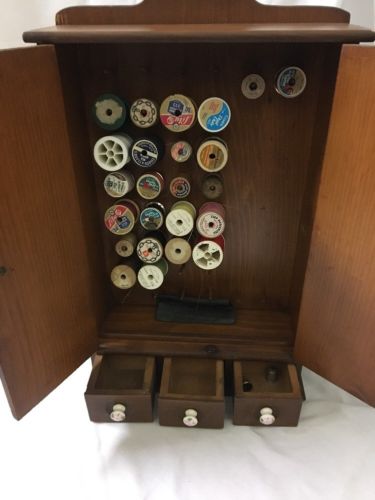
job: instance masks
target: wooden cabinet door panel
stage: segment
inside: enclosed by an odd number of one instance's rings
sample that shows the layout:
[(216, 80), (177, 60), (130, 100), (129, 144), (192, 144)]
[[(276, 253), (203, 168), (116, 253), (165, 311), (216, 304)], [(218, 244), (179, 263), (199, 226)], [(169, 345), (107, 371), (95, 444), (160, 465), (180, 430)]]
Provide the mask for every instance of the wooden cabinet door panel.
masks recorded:
[(295, 360), (372, 405), (375, 405), (375, 165), (375, 47), (365, 46), (344, 46), (342, 53), (319, 194), (311, 247), (301, 307), (295, 350)]
[(89, 277), (89, 267), (67, 130), (58, 67), (54, 48), (49, 46), (0, 51), (0, 176), (0, 265), (2, 270), (0, 280), (0, 355), (1, 375), (14, 416), (19, 419), (34, 406), (95, 351), (97, 337)]

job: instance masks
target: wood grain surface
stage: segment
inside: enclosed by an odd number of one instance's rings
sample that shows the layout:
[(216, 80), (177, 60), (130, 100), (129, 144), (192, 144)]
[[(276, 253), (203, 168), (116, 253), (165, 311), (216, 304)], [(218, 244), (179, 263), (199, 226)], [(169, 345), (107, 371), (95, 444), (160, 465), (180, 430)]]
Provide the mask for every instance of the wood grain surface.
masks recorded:
[(375, 262), (374, 258), (375, 252), (375, 143), (374, 139), (375, 121), (375, 47), (346, 46), (342, 54), (319, 195), (318, 205), (302, 302), (295, 351), (296, 360), (341, 387), (375, 406), (375, 383), (373, 374), (375, 366)]
[(263, 5), (254, 0), (178, 0), (146, 0), (134, 6), (86, 6), (66, 8), (56, 14), (56, 24), (60, 25), (65, 24), (156, 24), (215, 23), (247, 22), (256, 23), (305, 22), (321, 22), (348, 23), (350, 19), (350, 14), (344, 10), (330, 7), (272, 6)]
[(374, 31), (357, 26), (340, 23), (331, 24), (323, 23), (279, 23), (247, 24), (233, 23), (231, 24), (217, 24), (151, 25), (84, 25), (67, 25), (51, 27), (28, 31), (23, 34), (24, 42), (65, 44), (70, 43), (182, 43), (222, 43), (275, 42), (283, 43), (292, 42), (335, 42), (348, 43), (369, 42), (375, 39)]
[(1, 118), (0, 149), (2, 153), (0, 192), (1, 231), (0, 248), (0, 264), (7, 271), (0, 278), (0, 361), (2, 378), (14, 416), (19, 419), (43, 398), (95, 351), (97, 339), (96, 319), (78, 196), (67, 129), (59, 75), (54, 48), (45, 47), (0, 51), (0, 82)]

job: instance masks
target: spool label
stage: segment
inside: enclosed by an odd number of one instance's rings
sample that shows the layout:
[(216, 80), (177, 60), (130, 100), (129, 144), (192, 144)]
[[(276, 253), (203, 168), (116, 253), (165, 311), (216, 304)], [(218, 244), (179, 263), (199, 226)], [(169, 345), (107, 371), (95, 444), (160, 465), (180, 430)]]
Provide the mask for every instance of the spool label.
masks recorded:
[(194, 226), (194, 219), (190, 213), (183, 209), (175, 209), (170, 212), (167, 217), (166, 221), (166, 225), (168, 230), (172, 235), (177, 236), (185, 236), (193, 230)]
[(251, 74), (244, 78), (242, 84), (241, 89), (244, 96), (249, 99), (258, 99), (264, 94), (266, 86), (265, 81), (260, 75), (256, 74)]
[(93, 107), (93, 111), (96, 122), (99, 126), (107, 130), (116, 130), (122, 126), (126, 119), (126, 105), (118, 96), (111, 94), (105, 94), (96, 99)]
[(157, 230), (161, 228), (163, 224), (164, 218), (162, 212), (156, 208), (152, 207), (146, 207), (142, 212), (140, 216), (140, 222), (143, 228), (147, 230)]
[(231, 116), (231, 112), (229, 106), (223, 99), (219, 98), (210, 98), (205, 101), (201, 105), (198, 112), (198, 116), (199, 122), (203, 129), (209, 132), (219, 132), (225, 129), (229, 123)]
[(122, 197), (131, 190), (134, 185), (132, 186), (129, 181), (129, 178), (127, 178), (123, 175), (114, 173), (107, 175), (104, 181), (104, 186), (105, 190), (109, 196), (116, 198)]
[(212, 212), (207, 212), (200, 215), (197, 220), (197, 229), (200, 234), (205, 237), (210, 238), (215, 238), (221, 235), (224, 231), (225, 227), (225, 223), (223, 218), (219, 214)]
[(194, 123), (196, 114), (194, 104), (188, 97), (181, 95), (174, 95), (165, 99), (161, 106), (160, 115), (160, 119), (163, 125), (168, 129), (175, 132), (182, 132), (190, 128)]
[(163, 284), (164, 278), (163, 272), (157, 266), (151, 265), (145, 265), (139, 270), (138, 275), (138, 280), (141, 286), (146, 289), (153, 290), (159, 288)]
[(111, 273), (111, 280), (113, 284), (117, 287), (121, 289), (128, 289), (134, 286), (136, 282), (136, 275), (134, 271), (130, 266), (124, 265), (119, 265), (114, 268)]
[(173, 196), (180, 199), (186, 198), (189, 195), (191, 187), (189, 182), (186, 178), (182, 177), (178, 177), (174, 179), (173, 179), (170, 184), (170, 191)]
[(152, 126), (156, 123), (158, 116), (158, 111), (156, 106), (150, 99), (141, 98), (134, 102), (131, 108), (130, 115), (132, 122), (137, 126), (141, 128), (147, 128)]
[(276, 90), (284, 97), (289, 98), (294, 98), (300, 95), (305, 90), (307, 82), (306, 74), (304, 72), (301, 68), (295, 67), (294, 66), (283, 69), (279, 74), (277, 78), (276, 86)]
[(217, 140), (211, 140), (203, 143), (200, 147), (197, 154), (197, 160), (200, 167), (206, 171), (211, 172), (215, 172), (219, 171), (224, 168), (226, 164), (228, 159), (228, 155), (226, 145), (221, 142)]
[(128, 207), (121, 205), (115, 205), (107, 210), (105, 214), (105, 224), (108, 230), (115, 234), (122, 235), (126, 234), (130, 232), (134, 226), (135, 222), (133, 213), (131, 211)]
[(200, 242), (194, 247), (193, 252), (193, 259), (195, 264), (202, 269), (207, 270), (212, 270), (220, 266), (223, 260), (224, 253), (222, 248), (218, 242), (211, 240), (203, 241)]
[(152, 140), (143, 139), (138, 141), (133, 145), (132, 152), (132, 157), (134, 162), (139, 166), (143, 168), (149, 168), (155, 165), (159, 158), (159, 150), (157, 146)]
[(137, 183), (137, 190), (140, 196), (145, 199), (153, 199), (159, 196), (162, 190), (162, 186), (160, 181), (155, 175), (149, 174), (151, 175), (145, 175), (140, 178)]
[(138, 243), (137, 248), (137, 254), (140, 259), (141, 260), (146, 263), (156, 263), (162, 258), (163, 254), (163, 248), (160, 242), (154, 238), (144, 238)]
[(185, 141), (180, 141), (172, 145), (171, 151), (171, 155), (173, 159), (177, 162), (182, 163), (187, 161), (191, 156), (192, 152), (192, 148), (190, 144)]

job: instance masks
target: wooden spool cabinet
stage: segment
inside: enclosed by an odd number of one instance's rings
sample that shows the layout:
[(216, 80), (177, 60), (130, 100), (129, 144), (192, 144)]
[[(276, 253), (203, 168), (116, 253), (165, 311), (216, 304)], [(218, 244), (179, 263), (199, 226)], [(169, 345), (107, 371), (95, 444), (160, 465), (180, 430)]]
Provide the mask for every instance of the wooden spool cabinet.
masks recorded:
[[(224, 421), (224, 395), (234, 396), (234, 424), (257, 425), (263, 421), (272, 425), (297, 425), (303, 393), (297, 371), (302, 364), (375, 406), (373, 374), (375, 309), (375, 197), (375, 148), (375, 47), (358, 45), (375, 39), (373, 31), (350, 25), (348, 13), (336, 8), (263, 6), (254, 0), (148, 0), (131, 7), (74, 7), (58, 12), (55, 27), (25, 32), (24, 40), (38, 45), (0, 52), (1, 179), (0, 188), (1, 233), (0, 248), (0, 353), (1, 375), (14, 416), (20, 419), (92, 354), (98, 353), (85, 398), (93, 421), (151, 421), (153, 394), (159, 392), (160, 424), (220, 427)], [(219, 200), (226, 208), (225, 255), (222, 266), (213, 271), (203, 271), (190, 262), (182, 269), (172, 264), (160, 294), (230, 300), (236, 310), (236, 322), (231, 325), (160, 322), (155, 319), (155, 293), (136, 287), (127, 295), (111, 286), (109, 275), (120, 260), (114, 249), (117, 239), (104, 228), (103, 215), (112, 202), (102, 187), (105, 174), (93, 162), (92, 150), (97, 138), (107, 134), (92, 121), (91, 109), (94, 99), (108, 91), (122, 96), (130, 103), (144, 95), (159, 103), (168, 95), (179, 92), (191, 97), (198, 105), (210, 96), (222, 96), (232, 108), (231, 124), (219, 135), (229, 146), (229, 162), (221, 174), (225, 191)], [(180, 165), (166, 154), (158, 166), (167, 186), (178, 175), (188, 174), (191, 184), (190, 202), (199, 208), (206, 200), (200, 188), (205, 174), (193, 158)], [(275, 91), (275, 75), (289, 65), (301, 66), (308, 77), (306, 90), (296, 99), (285, 99)], [(151, 130), (168, 148), (179, 139), (187, 140), (195, 150), (208, 135), (198, 124), (184, 134), (175, 134), (158, 125)], [(247, 99), (240, 90), (243, 79), (253, 72), (261, 75), (267, 84), (264, 95), (256, 100)], [(264, 382), (264, 366), (276, 364), (281, 379), (273, 384)], [(169, 210), (175, 201), (166, 188), (158, 200)], [(144, 136), (145, 132), (127, 123), (123, 129), (133, 138)], [(133, 191), (130, 196), (143, 207), (145, 202)], [(140, 168), (130, 164), (128, 169), (138, 178)], [(247, 381), (253, 386), (251, 392), (243, 392)]]

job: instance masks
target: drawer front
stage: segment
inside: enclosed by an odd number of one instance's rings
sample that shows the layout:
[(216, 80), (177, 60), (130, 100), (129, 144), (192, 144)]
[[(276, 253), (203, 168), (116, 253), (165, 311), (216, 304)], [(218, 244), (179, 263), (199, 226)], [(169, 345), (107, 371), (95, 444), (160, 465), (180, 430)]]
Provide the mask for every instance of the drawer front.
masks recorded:
[[(94, 422), (105, 422), (109, 423), (114, 422), (122, 423), (139, 422), (153, 422), (153, 408), (151, 395), (101, 395), (85, 394), (85, 398), (90, 418)], [(124, 411), (121, 406), (125, 408)]]
[(297, 426), (299, 419), (302, 403), (302, 399), (261, 398), (255, 398), (250, 400), (245, 398), (235, 397), (234, 404), (233, 424), (238, 425), (273, 427), (282, 426)]
[[(224, 401), (199, 401), (186, 399), (178, 400), (159, 398), (158, 406), (159, 420), (160, 425), (169, 426), (173, 426), (194, 428), (222, 428), (224, 425), (224, 411), (225, 413)], [(188, 411), (193, 409), (193, 413)]]

